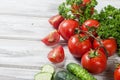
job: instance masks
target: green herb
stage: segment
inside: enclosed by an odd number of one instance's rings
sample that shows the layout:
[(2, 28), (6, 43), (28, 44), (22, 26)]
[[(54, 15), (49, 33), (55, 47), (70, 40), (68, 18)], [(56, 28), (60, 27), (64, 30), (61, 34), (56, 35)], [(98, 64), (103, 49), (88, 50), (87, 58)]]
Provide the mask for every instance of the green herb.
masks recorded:
[(96, 15), (98, 17), (96, 17), (99, 21), (100, 22), (100, 26), (97, 30), (98, 35), (103, 39), (109, 38), (110, 37), (114, 37), (116, 39), (118, 46), (118, 50), (120, 50), (120, 9), (118, 9), (110, 5), (108, 5), (108, 6), (103, 9), (102, 9), (100, 13)]
[(70, 6), (69, 6), (64, 2), (59, 6), (58, 11), (59, 9), (59, 14), (63, 16), (64, 18), (69, 19), (75, 19), (75, 16), (71, 13), (71, 9)]
[(59, 14), (63, 16), (64, 18), (69, 19), (74, 19), (78, 20), (81, 25), (85, 20), (93, 18), (92, 17), (93, 13), (97, 12), (96, 11), (95, 8), (93, 11), (93, 8), (97, 5), (97, 1), (95, 0), (91, 0), (90, 3), (86, 4), (83, 4), (83, 0), (66, 0), (66, 2), (63, 2), (60, 6), (59, 4), (58, 11), (59, 9)]

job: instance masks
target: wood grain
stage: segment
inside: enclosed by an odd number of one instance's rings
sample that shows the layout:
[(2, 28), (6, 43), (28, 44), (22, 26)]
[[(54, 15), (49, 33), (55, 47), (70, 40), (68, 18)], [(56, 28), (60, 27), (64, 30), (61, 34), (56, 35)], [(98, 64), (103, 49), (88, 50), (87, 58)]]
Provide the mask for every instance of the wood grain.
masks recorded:
[[(60, 43), (54, 46), (50, 47), (45, 46), (40, 40), (49, 33), (54, 30), (52, 26), (49, 24), (48, 19), (52, 16), (58, 13), (57, 9), (59, 4), (66, 0), (0, 0), (0, 80), (33, 80), (36, 73), (40, 71), (40, 67), (45, 64), (53, 64), (48, 61), (47, 56), (48, 52), (53, 48), (58, 45), (63, 45), (65, 50), (66, 58), (64, 62), (59, 64), (55, 64), (55, 66), (60, 67), (62, 67), (66, 65), (67, 63), (72, 62), (80, 63), (78, 59), (77, 61), (70, 53), (65, 42), (61, 39)], [(120, 61), (119, 57), (116, 54), (108, 59), (108, 66), (105, 72), (102, 73), (98, 75), (94, 75), (97, 79), (98, 80), (113, 80), (114, 63)], [(95, 7), (99, 10), (105, 6), (106, 5), (111, 4), (116, 7), (120, 8), (119, 3), (120, 5), (120, 0), (97, 0), (99, 3), (97, 7)]]
[(22, 16), (30, 16), (45, 17), (51, 17), (49, 16), (56, 14), (54, 13), (59, 13), (57, 12), (58, 4), (59, 4), (63, 1), (61, 0), (0, 0), (0, 14), (3, 15), (11, 15), (15, 16), (13, 15)]

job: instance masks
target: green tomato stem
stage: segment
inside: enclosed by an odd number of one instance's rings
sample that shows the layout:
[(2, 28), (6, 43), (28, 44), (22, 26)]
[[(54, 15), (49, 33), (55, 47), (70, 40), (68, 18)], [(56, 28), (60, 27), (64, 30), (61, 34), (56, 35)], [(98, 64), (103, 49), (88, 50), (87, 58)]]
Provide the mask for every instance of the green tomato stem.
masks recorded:
[(108, 58), (108, 54), (109, 54), (105, 47), (101, 41), (101, 39), (99, 38), (97, 38), (91, 33), (90, 32), (81, 30), (81, 32), (83, 32), (87, 34), (92, 37), (99, 42), (101, 48), (103, 48), (105, 52), (106, 57)]

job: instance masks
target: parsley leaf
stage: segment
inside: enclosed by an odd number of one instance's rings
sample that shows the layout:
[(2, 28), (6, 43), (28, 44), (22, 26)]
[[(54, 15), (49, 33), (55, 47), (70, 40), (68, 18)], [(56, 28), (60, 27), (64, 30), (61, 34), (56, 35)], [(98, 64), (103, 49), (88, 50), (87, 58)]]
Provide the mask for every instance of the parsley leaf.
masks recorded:
[(91, 0), (90, 3), (84, 4), (83, 5), (83, 0), (66, 0), (66, 1), (59, 5), (58, 10), (60, 15), (61, 15), (66, 19), (74, 19), (78, 20), (81, 25), (85, 20), (90, 19), (91, 19), (93, 14), (95, 14), (93, 13), (97, 11), (93, 8), (97, 5), (97, 1), (95, 0)]
[[(104, 9), (103, 8), (99, 14), (96, 15), (100, 17), (97, 17), (100, 23), (100, 26), (97, 30), (98, 35), (103, 39), (105, 39), (111, 37), (115, 38), (117, 42), (118, 48), (119, 51), (120, 49), (120, 9), (118, 9), (110, 5), (106, 6)], [(120, 52), (119, 53), (120, 55)]]

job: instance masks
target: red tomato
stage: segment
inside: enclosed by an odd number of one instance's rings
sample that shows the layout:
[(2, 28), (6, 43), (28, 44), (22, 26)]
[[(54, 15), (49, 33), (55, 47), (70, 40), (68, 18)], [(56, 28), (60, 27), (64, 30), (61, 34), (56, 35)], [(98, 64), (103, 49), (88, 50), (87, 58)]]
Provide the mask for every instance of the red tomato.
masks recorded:
[(65, 56), (63, 47), (61, 45), (57, 47), (56, 47), (52, 50), (49, 52), (48, 57), (49, 60), (54, 63), (59, 63), (63, 61), (64, 61)]
[(106, 68), (107, 63), (107, 59), (104, 53), (99, 50), (96, 51), (96, 52), (93, 50), (89, 50), (91, 51), (86, 52), (83, 56), (81, 60), (81, 62), (82, 66), (90, 72), (94, 74), (97, 74), (103, 72)]
[(120, 80), (120, 63), (114, 71), (114, 80)]
[(77, 34), (73, 36), (69, 39), (68, 44), (68, 46), (69, 50), (74, 57), (81, 58), (83, 54), (90, 50), (92, 46), (90, 40), (88, 39), (82, 40), (84, 36), (80, 34), (80, 35)]
[[(110, 56), (114, 55), (117, 49), (117, 44), (115, 39), (113, 38), (110, 38), (102, 40), (101, 41), (108, 52), (108, 56), (110, 57)], [(93, 45), (93, 47), (94, 49), (100, 47), (100, 45), (98, 41), (94, 40)], [(105, 54), (105, 52), (103, 48), (100, 48), (100, 50), (104, 52)]]
[(81, 27), (81, 30), (86, 31), (91, 30), (89, 29), (94, 28), (93, 35), (97, 36), (96, 35), (95, 29), (99, 27), (99, 22), (98, 21), (93, 19), (88, 19), (90, 20), (86, 20)]
[(54, 16), (53, 16), (48, 20), (51, 25), (56, 29), (58, 29), (59, 25), (64, 19), (61, 15), (56, 15)]
[(56, 31), (54, 31), (50, 33), (45, 37), (41, 40), (45, 45), (50, 46), (54, 45), (58, 43), (60, 39), (60, 33), (59, 35), (58, 31), (54, 30)]
[(61, 21), (63, 22), (59, 25), (59, 29), (58, 30), (61, 36), (66, 40), (67, 40), (72, 36), (75, 34), (75, 29), (78, 28), (79, 24), (77, 21), (73, 20), (69, 19), (71, 20), (67, 20)]

